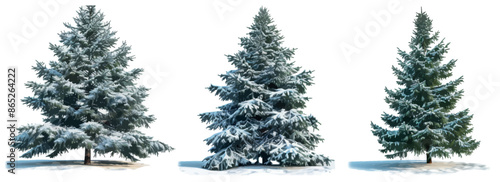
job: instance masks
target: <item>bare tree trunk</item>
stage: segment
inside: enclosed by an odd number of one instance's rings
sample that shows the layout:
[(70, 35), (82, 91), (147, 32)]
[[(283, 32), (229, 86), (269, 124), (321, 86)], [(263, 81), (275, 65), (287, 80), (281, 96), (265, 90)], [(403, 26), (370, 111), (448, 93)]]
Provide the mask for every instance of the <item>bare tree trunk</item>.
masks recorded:
[(85, 152), (84, 165), (90, 165), (91, 163), (91, 149), (89, 148), (85, 148)]
[(428, 164), (432, 163), (432, 159), (430, 154), (429, 152), (431, 148), (432, 147), (428, 144), (425, 145), (426, 156), (427, 162)]
[(428, 164), (432, 163), (432, 159), (429, 153), (426, 154), (427, 158), (427, 162)]

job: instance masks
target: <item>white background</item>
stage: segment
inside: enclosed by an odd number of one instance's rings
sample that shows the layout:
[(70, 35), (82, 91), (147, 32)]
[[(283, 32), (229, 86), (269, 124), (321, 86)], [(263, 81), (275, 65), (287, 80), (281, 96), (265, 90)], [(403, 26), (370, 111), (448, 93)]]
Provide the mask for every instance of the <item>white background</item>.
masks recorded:
[[(143, 132), (176, 148), (173, 152), (162, 154), (140, 161), (150, 166), (134, 170), (108, 170), (92, 168), (59, 169), (19, 169), (17, 175), (8, 174), (5, 170), (0, 173), (1, 179), (49, 181), (111, 179), (123, 181), (144, 180), (154, 177), (163, 181), (253, 181), (257, 179), (316, 180), (363, 180), (386, 181), (394, 175), (403, 176), (403, 181), (415, 181), (425, 179), (453, 179), (457, 180), (486, 179), (497, 176), (493, 174), (498, 160), (498, 112), (500, 108), (500, 81), (498, 53), (500, 38), (498, 2), (492, 1), (425, 1), (419, 0), (345, 1), (274, 1), (215, 0), (199, 1), (159, 1), (121, 2), (40, 0), (36, 1), (4, 1), (0, 7), (0, 37), (2, 72), (6, 78), (6, 66), (18, 66), (18, 96), (25, 97), (33, 94), (22, 85), (31, 80), (39, 80), (31, 69), (36, 60), (47, 62), (55, 59), (48, 46), (59, 41), (58, 33), (64, 30), (63, 22), (74, 23), (72, 19), (81, 5), (94, 4), (103, 12), (120, 39), (132, 46), (132, 53), (137, 58), (130, 64), (130, 68), (144, 67), (145, 71), (138, 83), (152, 88), (145, 104), (158, 120)], [(335, 168), (329, 173), (300, 176), (289, 176), (259, 173), (244, 177), (236, 175), (222, 177), (218, 176), (227, 173), (206, 173), (209, 175), (195, 175), (179, 170), (178, 161), (199, 161), (209, 155), (209, 147), (202, 140), (216, 132), (207, 130), (197, 115), (203, 112), (213, 111), (224, 103), (204, 88), (212, 84), (223, 85), (218, 75), (233, 68), (224, 55), (233, 54), (240, 50), (238, 37), (245, 36), (260, 6), (266, 6), (285, 39), (284, 46), (298, 49), (293, 60), (305, 69), (314, 70), (315, 85), (309, 87), (307, 95), (313, 98), (308, 104), (306, 112), (314, 115), (322, 124), (318, 132), (326, 140), (319, 145), (316, 151), (335, 159)], [(386, 160), (378, 150), (380, 146), (370, 131), (370, 121), (383, 125), (380, 117), (383, 111), (392, 112), (384, 101), (385, 96), (384, 87), (395, 88), (396, 77), (392, 75), (391, 66), (396, 65), (397, 47), (407, 51), (414, 26), (413, 21), (421, 6), (433, 20), (433, 27), (451, 44), (446, 60), (458, 59), (453, 78), (463, 75), (466, 81), (458, 88), (465, 89), (465, 94), (457, 109), (469, 108), (474, 116), (472, 123), (474, 127), (473, 137), (481, 141), (480, 147), (469, 157), (446, 159), (433, 159), (437, 161), (460, 161), (487, 165), (489, 170), (476, 171), (471, 170), (448, 174), (413, 174), (355, 170), (348, 167), (350, 161), (375, 161)], [(20, 119), (19, 124), (42, 123), (41, 113), (20, 104), (18, 114)], [(52, 160), (83, 160), (83, 149), (69, 153)], [(350, 45), (358, 52), (351, 55), (345, 54), (341, 48)], [(14, 35), (20, 37), (25, 41), (18, 46), (9, 41)], [(58, 8), (44, 9), (40, 2), (54, 2)], [(125, 160), (116, 157), (102, 156), (93, 159)], [(32, 23), (35, 31), (23, 32), (25, 27)], [(8, 152), (7, 145), (1, 144), (0, 155)], [(382, 22), (374, 14), (387, 13)], [(7, 129), (0, 129), (0, 136), (7, 138)], [(407, 159), (424, 160), (424, 156), (411, 156)], [(355, 39), (364, 35), (365, 40), (357, 43)], [(5, 77), (0, 83), (6, 85)], [(33, 159), (47, 159), (42, 156)]]

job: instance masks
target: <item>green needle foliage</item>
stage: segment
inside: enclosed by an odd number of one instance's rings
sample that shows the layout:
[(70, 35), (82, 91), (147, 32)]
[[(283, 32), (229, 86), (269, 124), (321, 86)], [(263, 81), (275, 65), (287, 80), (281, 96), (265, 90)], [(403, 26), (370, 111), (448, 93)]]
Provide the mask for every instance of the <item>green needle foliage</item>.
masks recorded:
[(208, 89), (213, 92), (224, 101), (230, 102), (217, 108), (221, 111), (209, 112), (200, 114), (201, 120), (209, 124), (208, 128), (212, 130), (223, 130), (206, 139), (207, 144), (213, 146), (209, 151), (215, 154), (204, 159), (203, 168), (217, 170), (223, 170), (233, 167), (249, 164), (251, 159), (261, 160), (265, 164), (271, 164), (273, 161), (285, 166), (329, 165), (331, 159), (313, 152), (317, 144), (324, 140), (318, 135), (312, 133), (308, 130), (317, 130), (320, 123), (311, 115), (304, 114), (301, 109), (306, 107), (306, 103), (310, 98), (304, 96), (307, 86), (312, 85), (312, 71), (302, 71), (290, 61), (294, 54), (295, 49), (282, 47), (283, 37), (273, 23), (267, 9), (261, 8), (258, 14), (254, 18), (254, 23), (249, 27), (250, 31), (247, 37), (240, 38), (243, 50), (233, 55), (227, 55), (228, 61), (237, 68), (220, 75), (226, 86), (219, 86), (211, 85)]
[(392, 67), (394, 74), (398, 79), (397, 84), (402, 87), (391, 90), (385, 89), (388, 96), (384, 99), (397, 114), (382, 113), (382, 119), (391, 129), (385, 129), (371, 122), (372, 133), (379, 138), (378, 142), (384, 147), (379, 151), (387, 153), (386, 157), (390, 159), (397, 157), (404, 158), (411, 152), (418, 155), (426, 153), (428, 164), (432, 162), (431, 157), (449, 158), (453, 153), (459, 156), (471, 154), (481, 143), (468, 136), (472, 131), (471, 121), (472, 116), (467, 109), (455, 113), (451, 112), (463, 94), (463, 90), (456, 90), (463, 81), (463, 76), (445, 83), (441, 83), (452, 76), (452, 71), (457, 60), (453, 59), (446, 63), (442, 64), (444, 58), (449, 49), (449, 44), (439, 39), (439, 32), (432, 32), (432, 21), (425, 12), (417, 13), (412, 39), (409, 44), (411, 51), (407, 52), (398, 49), (398, 53), (402, 58), (397, 60), (399, 67)]
[(14, 146), (22, 151), (28, 151), (21, 156), (29, 158), (38, 155), (48, 153), (48, 157), (55, 157), (72, 149), (86, 148), (85, 164), (90, 164), (90, 151), (93, 150), (94, 154), (116, 154), (132, 161), (147, 157), (151, 154), (173, 150), (173, 148), (138, 131), (138, 127), (148, 127), (156, 118), (152, 115), (146, 115), (147, 109), (142, 103), (147, 96), (148, 89), (142, 86), (136, 86), (134, 82), (144, 70), (135, 68), (127, 72), (128, 62), (134, 59), (130, 54), (131, 47), (124, 42), (117, 45), (118, 38), (115, 37), (116, 32), (111, 30), (110, 23), (104, 20), (104, 15), (93, 6), (88, 6), (79, 8), (78, 15), (74, 20), (75, 26), (68, 23), (64, 24), (67, 29), (59, 34), (61, 44), (50, 44), (50, 49), (57, 58), (57, 61), (51, 61), (48, 66), (41, 62), (37, 62), (33, 69), (44, 82), (40, 83), (30, 81), (25, 85), (32, 90), (35, 95), (22, 99), (24, 103), (35, 110), (41, 110), (44, 117), (45, 124), (24, 126), (19, 128), (20, 133), (16, 138), (16, 142)]

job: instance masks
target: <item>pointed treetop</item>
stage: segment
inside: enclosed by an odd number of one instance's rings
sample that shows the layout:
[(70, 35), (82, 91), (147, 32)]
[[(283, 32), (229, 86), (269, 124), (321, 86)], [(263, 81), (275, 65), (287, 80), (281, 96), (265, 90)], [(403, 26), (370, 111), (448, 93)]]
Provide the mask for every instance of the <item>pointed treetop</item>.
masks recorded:
[(434, 33), (432, 29), (432, 21), (428, 16), (426, 12), (423, 12), (422, 8), (421, 7), (421, 12), (417, 13), (416, 20), (414, 20), (415, 28), (413, 32), (414, 36), (412, 37), (411, 44), (416, 45), (421, 48), (425, 49), (429, 48), (429, 45), (435, 42), (438, 38), (439, 32)]
[[(92, 15), (96, 14), (95, 5), (87, 5), (86, 8), (87, 6), (87, 10), (90, 16), (94, 16)], [(99, 11), (97, 11), (97, 14), (103, 14)], [(82, 9), (84, 8), (82, 7), (81, 7)]]
[(255, 16), (258, 17), (270, 17), (269, 12), (270, 11), (266, 8), (262, 6), (261, 8), (260, 6), (259, 13)]
[(263, 26), (268, 25), (274, 22), (269, 13), (268, 9), (264, 7), (262, 7), (259, 9), (259, 13), (254, 17), (254, 24), (260, 25)]
[(82, 6), (80, 7), (78, 12), (77, 12), (79, 15), (79, 17), (77, 18), (81, 19), (87, 15), (87, 14), (91, 16), (88, 17), (92, 17), (97, 14), (100, 16), (104, 13), (101, 13), (98, 9), (96, 12), (95, 5), (85, 5), (87, 6)]
[[(86, 5), (86, 6), (90, 13), (91, 12), (95, 12), (95, 5)], [(82, 6), (82, 8), (83, 8), (83, 7)]]

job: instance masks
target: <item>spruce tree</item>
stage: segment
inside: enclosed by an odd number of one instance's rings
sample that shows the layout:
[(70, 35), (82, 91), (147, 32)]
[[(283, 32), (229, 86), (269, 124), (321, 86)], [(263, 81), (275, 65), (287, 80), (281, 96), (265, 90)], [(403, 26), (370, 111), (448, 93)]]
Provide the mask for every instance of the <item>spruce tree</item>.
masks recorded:
[[(439, 32), (432, 32), (432, 21), (425, 12), (419, 12), (414, 22), (415, 28), (409, 46), (412, 51), (406, 52), (398, 49), (398, 53), (402, 58), (397, 60), (400, 67), (391, 67), (398, 80), (397, 84), (402, 87), (393, 90), (385, 89), (388, 96), (384, 99), (397, 114), (383, 113), (381, 118), (391, 129), (385, 129), (371, 122), (372, 132), (378, 138), (378, 142), (384, 147), (379, 151), (386, 153), (386, 157), (390, 159), (397, 157), (403, 158), (407, 156), (408, 152), (412, 152), (417, 155), (426, 153), (427, 163), (432, 163), (432, 157), (448, 158), (455, 154), (461, 157), (463, 154), (470, 155), (481, 143), (468, 136), (472, 131), (471, 120), (472, 116), (467, 109), (456, 112), (452, 112), (457, 102), (463, 95), (464, 91), (456, 89), (463, 81), (463, 75), (456, 79), (450, 79), (457, 60), (453, 59), (446, 63), (441, 64), (446, 54), (449, 50), (449, 44), (439, 39)], [(447, 80), (449, 82), (441, 83)]]
[(220, 110), (200, 114), (201, 121), (207, 123), (210, 130), (223, 130), (206, 139), (207, 145), (213, 146), (209, 151), (215, 154), (204, 159), (203, 168), (218, 170), (223, 170), (233, 167), (250, 164), (251, 159), (258, 161), (262, 158), (262, 163), (269, 165), (274, 161), (284, 166), (330, 165), (331, 159), (313, 152), (317, 144), (324, 140), (317, 134), (313, 134), (309, 130), (317, 130), (320, 123), (311, 115), (307, 115), (300, 110), (306, 107), (306, 102), (311, 98), (304, 96), (307, 86), (312, 84), (312, 71), (302, 71), (290, 61), (294, 54), (295, 49), (286, 48), (282, 46), (283, 38), (269, 14), (267, 8), (261, 8), (253, 23), (249, 28), (248, 37), (240, 38), (242, 50), (235, 54), (227, 56), (228, 61), (237, 68), (220, 75), (226, 86), (220, 86), (211, 85), (207, 88), (224, 101), (230, 102), (217, 108)]
[(116, 154), (132, 161), (174, 149), (169, 146), (136, 130), (140, 127), (148, 127), (156, 118), (152, 115), (146, 114), (147, 109), (142, 103), (147, 96), (148, 89), (142, 86), (136, 86), (134, 82), (144, 70), (136, 68), (127, 71), (128, 63), (134, 59), (130, 54), (131, 47), (124, 42), (117, 45), (118, 38), (115, 37), (116, 32), (111, 30), (110, 23), (103, 20), (105, 15), (90, 5), (79, 9), (78, 16), (74, 18), (75, 26), (68, 23), (63, 24), (68, 30), (59, 34), (61, 44), (50, 44), (49, 49), (54, 52), (58, 61), (51, 61), (48, 66), (38, 60), (33, 68), (36, 72), (38, 77), (43, 79), (44, 83), (29, 82), (25, 85), (34, 92), (34, 96), (26, 97), (21, 101), (35, 110), (41, 110), (44, 117), (45, 124), (37, 124), (20, 127), (14, 146), (22, 151), (28, 151), (20, 157), (30, 158), (37, 155), (48, 153), (48, 157), (55, 157), (72, 149), (85, 148), (84, 164), (90, 164), (92, 149), (95, 155)]

